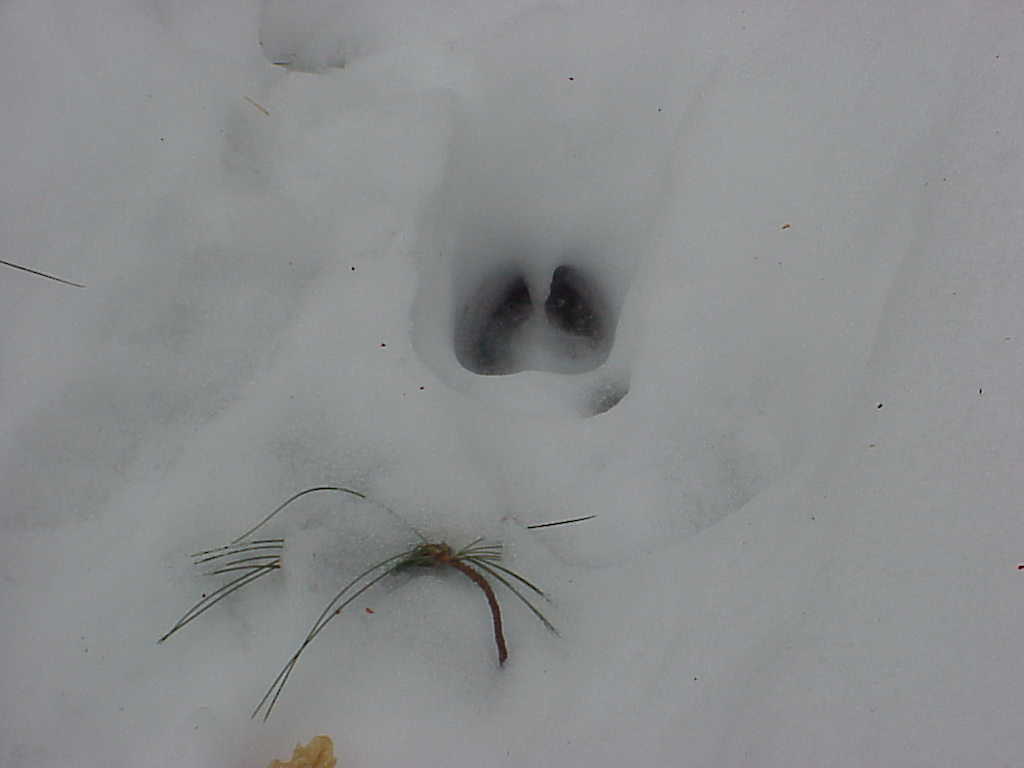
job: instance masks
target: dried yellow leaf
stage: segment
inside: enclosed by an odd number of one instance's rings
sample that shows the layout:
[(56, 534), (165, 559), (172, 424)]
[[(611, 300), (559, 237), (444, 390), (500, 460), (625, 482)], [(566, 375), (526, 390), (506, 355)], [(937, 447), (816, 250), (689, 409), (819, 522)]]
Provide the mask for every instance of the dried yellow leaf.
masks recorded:
[(286, 762), (275, 760), (270, 764), (269, 768), (335, 768), (337, 762), (333, 750), (333, 743), (330, 737), (321, 735), (314, 738), (305, 746), (299, 745), (294, 748), (292, 759)]

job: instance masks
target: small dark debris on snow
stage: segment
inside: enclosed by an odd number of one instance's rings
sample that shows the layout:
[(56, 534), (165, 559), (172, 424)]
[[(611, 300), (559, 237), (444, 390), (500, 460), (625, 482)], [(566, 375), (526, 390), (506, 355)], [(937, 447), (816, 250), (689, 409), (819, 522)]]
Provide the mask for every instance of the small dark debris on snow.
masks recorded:
[(244, 99), (254, 107), (266, 116), (270, 117), (270, 113), (268, 109), (254, 100), (248, 96), (243, 96)]

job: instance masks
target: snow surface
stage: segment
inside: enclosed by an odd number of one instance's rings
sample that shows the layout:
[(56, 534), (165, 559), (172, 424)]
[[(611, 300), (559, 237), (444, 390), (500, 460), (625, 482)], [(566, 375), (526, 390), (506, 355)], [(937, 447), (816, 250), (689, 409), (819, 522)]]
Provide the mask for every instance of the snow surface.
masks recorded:
[[(616, 2), (249, 0), (8, 0), (0, 5), (2, 258), (88, 284), (79, 290), (6, 268), (0, 274), (0, 659), (0, 764), (6, 766), (260, 766), (320, 732), (333, 736), (341, 765), (678, 766), (1010, 766), (1024, 763), (1019, 645), (1024, 627), (1022, 422), (1024, 9), (1012, 2)], [(485, 600), (457, 573), (390, 579), (331, 625), (305, 653), (267, 725), (248, 714), (336, 589), (363, 568), (415, 542), (412, 527), (458, 546), (483, 535), (506, 542), (509, 564), (551, 592), (556, 639), (507, 593), (503, 596), (510, 662), (497, 668)], [(482, 331), (499, 282), (518, 273), (541, 305), (554, 269), (569, 260), (589, 277), (608, 333), (607, 357), (572, 374), (543, 334), (519, 339), (529, 369), (512, 375), (480, 375), (459, 364), (459, 339)], [(357, 487), (399, 514), (326, 493), (302, 499), (265, 530), (288, 538), (284, 570), (235, 595), (159, 646), (156, 640), (213, 582), (191, 570), (187, 553), (229, 542), (297, 489), (327, 482)], [(524, 526), (586, 514), (595, 520), (545, 531)]]

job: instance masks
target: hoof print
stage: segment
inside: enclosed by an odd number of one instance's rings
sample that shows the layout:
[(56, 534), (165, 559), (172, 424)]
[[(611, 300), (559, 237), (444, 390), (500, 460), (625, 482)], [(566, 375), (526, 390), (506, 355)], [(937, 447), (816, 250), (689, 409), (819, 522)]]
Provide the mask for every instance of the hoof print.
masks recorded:
[(555, 270), (552, 279), (550, 293), (545, 303), (545, 313), (552, 326), (566, 333), (599, 341), (605, 337), (603, 318), (601, 316), (601, 302), (589, 280), (577, 268), (562, 265)]
[(497, 304), (492, 310), (480, 331), (475, 358), (475, 366), (478, 373), (491, 375), (514, 372), (518, 369), (516, 365), (516, 338), (519, 331), (532, 314), (533, 307), (528, 287), (523, 277), (517, 277), (499, 296)]

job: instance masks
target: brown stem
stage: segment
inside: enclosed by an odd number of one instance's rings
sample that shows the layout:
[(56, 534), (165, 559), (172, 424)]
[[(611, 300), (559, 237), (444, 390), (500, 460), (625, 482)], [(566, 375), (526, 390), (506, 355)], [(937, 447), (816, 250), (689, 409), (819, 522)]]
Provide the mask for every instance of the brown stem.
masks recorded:
[(477, 571), (465, 563), (453, 558), (443, 561), (448, 565), (460, 571), (474, 582), (485, 594), (491, 611), (496, 645), (498, 653), (499, 665), (503, 665), (507, 658), (508, 654), (502, 628), (502, 621), (500, 607), (490, 583)]

